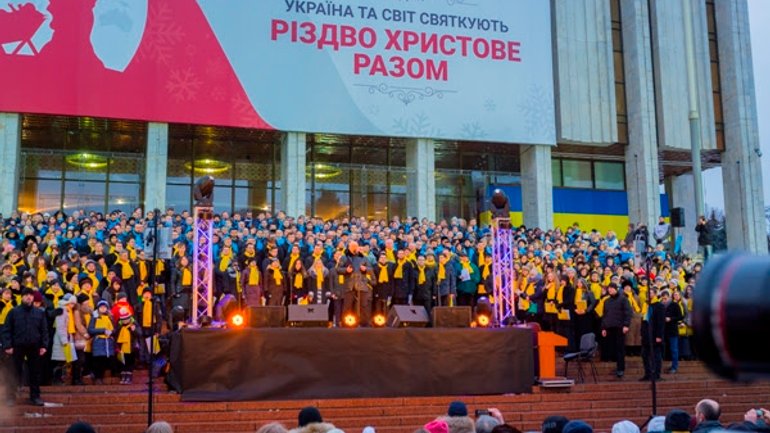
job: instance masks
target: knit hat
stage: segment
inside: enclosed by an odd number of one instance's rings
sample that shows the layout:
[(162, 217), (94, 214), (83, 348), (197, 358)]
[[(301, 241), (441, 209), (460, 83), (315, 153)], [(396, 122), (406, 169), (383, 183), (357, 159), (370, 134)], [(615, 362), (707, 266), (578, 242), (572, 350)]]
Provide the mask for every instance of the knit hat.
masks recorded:
[(89, 296), (83, 293), (77, 295), (76, 299), (78, 304), (80, 304), (90, 300)]
[(58, 278), (58, 273), (54, 271), (49, 271), (47, 274), (48, 279), (49, 278), (56, 279)]
[(76, 298), (73, 294), (67, 293), (62, 298), (62, 302), (63, 300), (65, 304), (73, 304), (77, 303), (77, 299)]
[(430, 422), (424, 425), (423, 429), (429, 433), (448, 433), (449, 429), (448, 425), (446, 421), (439, 419)]
[(102, 300), (97, 303), (97, 309), (101, 307), (101, 306), (105, 306), (108, 310), (110, 307), (109, 303), (105, 300)]
[(26, 286), (23, 290), (22, 288), (21, 294), (22, 296), (29, 295), (33, 295), (36, 293), (40, 293), (35, 290), (27, 287)]
[(665, 422), (664, 426), (666, 431), (690, 431), (690, 421), (691, 417), (688, 413), (680, 409), (673, 409), (669, 411), (665, 418)]
[(298, 415), (298, 426), (303, 427), (309, 424), (314, 423), (319, 423), (323, 422), (323, 420), (319, 410), (316, 407), (310, 406), (301, 409)]
[(83, 422), (76, 422), (67, 429), (65, 433), (96, 433), (94, 429), (90, 424)]
[(131, 316), (131, 312), (128, 306), (121, 306), (118, 312), (119, 320), (125, 320), (130, 318)]
[(647, 433), (656, 432), (661, 432), (665, 431), (665, 416), (656, 416), (651, 419), (647, 426)]
[(611, 433), (640, 433), (639, 427), (634, 423), (628, 420), (623, 420), (614, 424), (612, 428)]
[[(33, 302), (42, 303), (44, 299), (42, 293), (38, 291), (35, 291), (33, 290)], [(33, 289), (30, 289), (28, 290), (32, 290)]]
[(588, 424), (581, 420), (575, 420), (567, 423), (564, 427), (562, 433), (593, 433), (592, 427)]
[(543, 421), (541, 429), (542, 433), (562, 433), (565, 425), (569, 422), (568, 418), (558, 415), (553, 416), (549, 416)]
[(460, 401), (454, 401), (450, 403), (448, 408), (447, 415), (451, 417), (463, 417), (468, 416), (467, 408), (464, 402)]
[(78, 283), (81, 288), (84, 284), (88, 284), (92, 286), (93, 288), (93, 282), (90, 278), (86, 277), (85, 278), (81, 278), (78, 282)]

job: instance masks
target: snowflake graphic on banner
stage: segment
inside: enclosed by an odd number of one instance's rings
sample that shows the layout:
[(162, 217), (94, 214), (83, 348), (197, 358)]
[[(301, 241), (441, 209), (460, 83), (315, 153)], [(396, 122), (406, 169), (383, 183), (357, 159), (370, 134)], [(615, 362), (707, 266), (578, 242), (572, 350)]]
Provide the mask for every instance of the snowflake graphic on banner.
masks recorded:
[(525, 122), (526, 131), (529, 138), (536, 140), (550, 140), (547, 136), (549, 131), (554, 129), (555, 120), (554, 101), (552, 92), (548, 91), (542, 87), (537, 85), (532, 85), (528, 90), (525, 102), (518, 105), (519, 111)]
[(166, 84), (166, 90), (176, 102), (190, 101), (196, 98), (199, 89), (202, 83), (190, 67), (185, 69), (179, 69), (172, 71)]
[(147, 56), (152, 60), (158, 63), (169, 64), (173, 52), (178, 44), (184, 39), (185, 35), (181, 28), (176, 21), (167, 4), (163, 2), (150, 2), (148, 23), (150, 24), (146, 31), (147, 50), (140, 52)]
[(442, 135), (440, 129), (433, 127), (429, 118), (424, 112), (415, 114), (412, 118), (396, 118), (393, 122), (393, 129), (397, 135), (419, 137), (441, 137)]
[(475, 122), (471, 122), (463, 124), (461, 129), (460, 136), (466, 139), (479, 139), (483, 138), (487, 136), (487, 134), (478, 122), (474, 121)]

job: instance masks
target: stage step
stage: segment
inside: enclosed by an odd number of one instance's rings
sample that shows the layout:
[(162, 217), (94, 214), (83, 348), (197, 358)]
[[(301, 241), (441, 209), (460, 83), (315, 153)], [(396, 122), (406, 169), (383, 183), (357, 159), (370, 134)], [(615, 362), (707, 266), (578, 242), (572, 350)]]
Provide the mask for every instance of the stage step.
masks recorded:
[[(597, 432), (609, 431), (613, 423), (625, 418), (642, 424), (651, 412), (651, 385), (636, 380), (642, 373), (639, 358), (629, 358), (624, 380), (614, 378), (614, 364), (598, 362), (599, 384), (581, 383), (567, 389), (549, 389), (535, 386), (532, 394), (453, 397), (390, 398), (198, 403), (182, 402), (179, 395), (166, 392), (158, 379), (155, 384), (156, 393), (154, 397), (155, 418), (170, 421), (177, 432), (252, 433), (265, 422), (279, 421), (288, 426), (295, 426), (298, 409), (308, 405), (318, 406), (325, 418), (347, 432), (359, 432), (367, 425), (375, 426), (378, 433), (412, 433), (416, 428), (445, 412), (450, 401), (460, 399), (466, 402), (470, 411), (492, 407), (500, 408), (508, 422), (524, 431), (539, 430), (542, 420), (549, 415), (562, 414), (574, 419), (583, 419), (592, 424)], [(0, 413), (0, 433), (34, 432), (45, 433), (62, 433), (70, 423), (82, 419), (96, 425), (100, 433), (141, 432), (146, 424), (147, 396), (146, 372), (137, 372), (133, 386), (120, 384), (43, 387), (43, 398), (59, 406), (42, 408), (25, 405), (20, 397), (18, 406)], [(716, 378), (699, 362), (681, 362), (680, 373), (666, 376), (666, 381), (658, 383), (658, 413), (664, 414), (672, 408), (681, 408), (691, 412), (699, 399), (707, 397), (716, 399), (722, 404), (723, 420), (728, 423), (740, 421), (747, 408), (770, 405), (770, 382), (747, 385), (727, 382)]]

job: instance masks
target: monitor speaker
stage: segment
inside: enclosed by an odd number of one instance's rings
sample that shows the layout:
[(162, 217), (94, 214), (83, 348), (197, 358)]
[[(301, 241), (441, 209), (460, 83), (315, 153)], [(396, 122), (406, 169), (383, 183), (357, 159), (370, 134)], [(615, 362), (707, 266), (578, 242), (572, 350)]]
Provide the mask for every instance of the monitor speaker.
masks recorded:
[(394, 305), (389, 312), (387, 322), (388, 326), (397, 328), (406, 327), (426, 327), (429, 322), (429, 317), (426, 309), (422, 306)]
[(326, 304), (300, 305), (292, 305), (294, 304), (288, 306), (288, 325), (291, 327), (330, 327), (329, 314), (329, 306)]
[(282, 306), (261, 306), (259, 307), (249, 307), (247, 310), (247, 323), (249, 327), (258, 328), (265, 328), (284, 327), (286, 322), (286, 308)]
[(685, 227), (685, 217), (684, 208), (681, 207), (671, 208), (670, 222), (672, 227), (676, 227), (678, 228)]
[(472, 314), (471, 307), (467, 306), (461, 306), (451, 307), (443, 306), (441, 307), (434, 307), (432, 311), (433, 325), (434, 327), (455, 328), (465, 328), (470, 327)]

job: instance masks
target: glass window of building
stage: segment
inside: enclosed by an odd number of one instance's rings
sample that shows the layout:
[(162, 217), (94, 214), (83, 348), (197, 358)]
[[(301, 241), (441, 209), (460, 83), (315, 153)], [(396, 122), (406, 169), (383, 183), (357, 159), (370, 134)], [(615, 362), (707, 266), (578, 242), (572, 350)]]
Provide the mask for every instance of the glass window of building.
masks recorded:
[(592, 175), (592, 166), (591, 161), (579, 160), (562, 160), (563, 187), (580, 188), (593, 188)]
[(594, 166), (595, 186), (598, 189), (613, 190), (625, 190), (624, 164), (619, 162), (612, 162), (595, 161)]
[(22, 119), (21, 168), (20, 176), (19, 209), (30, 212), (51, 212), (61, 209), (68, 213), (75, 211), (109, 212), (117, 209), (129, 213), (143, 202), (144, 161), (145, 157), (147, 128), (145, 122), (139, 122), (82, 117), (35, 115), (24, 115)]

